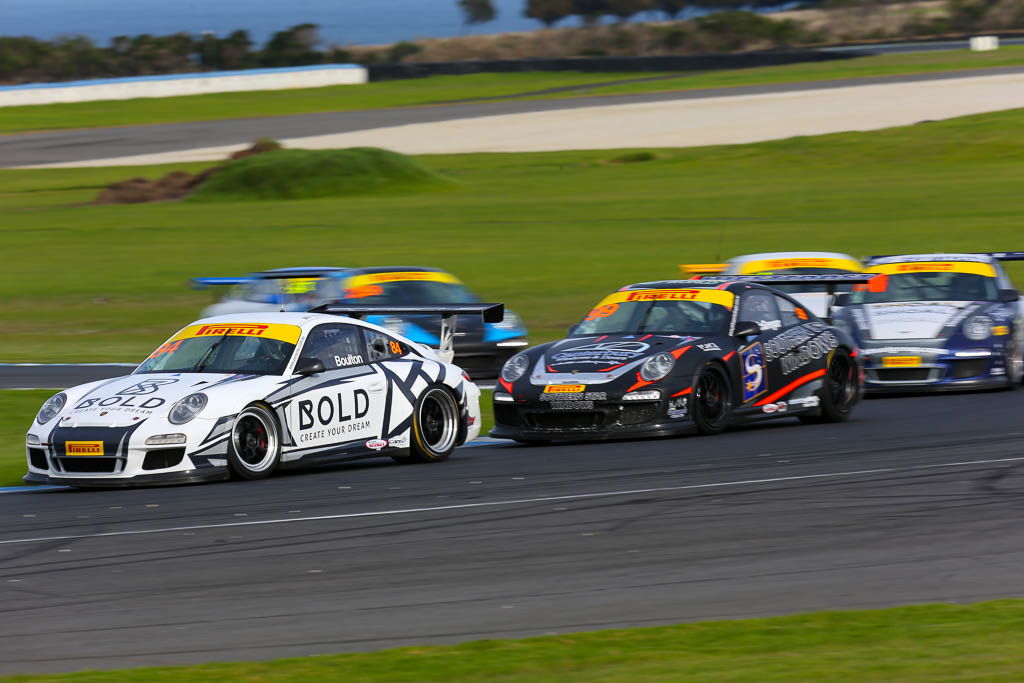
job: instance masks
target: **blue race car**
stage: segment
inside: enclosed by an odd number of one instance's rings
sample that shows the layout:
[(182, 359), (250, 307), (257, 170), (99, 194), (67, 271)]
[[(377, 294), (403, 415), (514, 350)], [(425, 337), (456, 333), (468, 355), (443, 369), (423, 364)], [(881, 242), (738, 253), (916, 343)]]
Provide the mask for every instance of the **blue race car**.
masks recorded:
[(1024, 328), (1019, 296), (999, 262), (1003, 260), (1024, 260), (1023, 252), (930, 254), (871, 257), (864, 270), (887, 276), (886, 288), (859, 289), (839, 297), (833, 324), (853, 335), (864, 356), (866, 376), (865, 389), (871, 391), (980, 389), (985, 388), (1014, 388), (1024, 376)]

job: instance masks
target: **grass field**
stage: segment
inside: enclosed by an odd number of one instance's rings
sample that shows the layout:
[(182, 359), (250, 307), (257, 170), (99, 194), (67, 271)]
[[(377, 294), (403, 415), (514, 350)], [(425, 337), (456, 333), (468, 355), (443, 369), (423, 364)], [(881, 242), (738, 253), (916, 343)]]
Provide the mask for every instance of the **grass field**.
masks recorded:
[(477, 641), (449, 647), (412, 647), (361, 654), (334, 655), (253, 663), (216, 664), (46, 676), (11, 676), (10, 681), (75, 681), (79, 683), (131, 681), (305, 681), (338, 680), (366, 682), (403, 681), (511, 682), (516, 681), (599, 681), (604, 683), (643, 681), (864, 681), (959, 680), (1018, 681), (1024, 676), (1024, 600), (1004, 600), (970, 605), (926, 605), (877, 610), (837, 612), (547, 636), (532, 639)]
[(486, 300), (502, 301), (524, 316), (535, 341), (558, 336), (601, 296), (625, 283), (676, 276), (678, 263), (716, 261), (736, 254), (775, 249), (827, 249), (860, 255), (928, 250), (1020, 250), (1024, 111), (1009, 111), (868, 133), (847, 133), (738, 146), (656, 151), (656, 159), (641, 163), (609, 163), (620, 151), (435, 156), (419, 157), (424, 166), (456, 180), (456, 189), (439, 193), (268, 202), (84, 206), (105, 183), (141, 174), (154, 175), (171, 168), (0, 170), (0, 238), (4, 247), (4, 274), (0, 282), (0, 361), (135, 361), (196, 315), (211, 295), (186, 288), (189, 277), (239, 274), (258, 269), (296, 265), (431, 265), (453, 270)]
[[(973, 53), (967, 50), (883, 55), (837, 61), (723, 71), (697, 72), (666, 80), (593, 87), (600, 83), (667, 75), (660, 73), (619, 72), (615, 73), (539, 72), (445, 76), (309, 89), (216, 94), (179, 97), (0, 108), (0, 134), (47, 130), (164, 123), (444, 104), (455, 100), (517, 96), (542, 98), (651, 92), (919, 73), (990, 67), (1024, 65), (1024, 46), (1007, 46), (997, 51)], [(574, 88), (557, 94), (537, 94), (553, 88)]]
[[(55, 390), (36, 390), (26, 391), (0, 390), (0, 487), (22, 485), (22, 477), (26, 474), (24, 437), (37, 412), (45, 400), (55, 393)], [(482, 422), (481, 433), (486, 435), (493, 425), (493, 415), (490, 391), (483, 391), (481, 399)]]

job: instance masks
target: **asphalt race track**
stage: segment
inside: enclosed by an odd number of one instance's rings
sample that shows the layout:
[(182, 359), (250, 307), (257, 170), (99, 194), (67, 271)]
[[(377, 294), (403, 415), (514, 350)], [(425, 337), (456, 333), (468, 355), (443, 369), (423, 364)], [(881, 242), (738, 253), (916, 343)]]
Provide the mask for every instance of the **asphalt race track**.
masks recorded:
[(402, 466), (380, 461), (247, 482), (136, 490), (11, 493), (0, 494), (0, 583), (5, 587), (0, 624), (0, 674), (279, 657), (698, 620), (938, 601), (968, 601), (1020, 595), (1024, 586), (1024, 513), (1023, 391), (870, 399), (848, 424), (805, 426), (791, 420), (733, 431), (719, 437), (525, 447), (504, 444), (466, 447), (443, 465)]
[(996, 67), (963, 71), (793, 83), (630, 95), (578, 97), (565, 99), (480, 101), (427, 106), (254, 118), (174, 124), (130, 126), (10, 135), (0, 135), (0, 167), (9, 167), (80, 162), (248, 143), (263, 136), (278, 139), (299, 138), (410, 125), (505, 115), (577, 109), (588, 107), (703, 99), (712, 97), (739, 96), (823, 90), (839, 87), (905, 83), (1023, 73), (1022, 67)]

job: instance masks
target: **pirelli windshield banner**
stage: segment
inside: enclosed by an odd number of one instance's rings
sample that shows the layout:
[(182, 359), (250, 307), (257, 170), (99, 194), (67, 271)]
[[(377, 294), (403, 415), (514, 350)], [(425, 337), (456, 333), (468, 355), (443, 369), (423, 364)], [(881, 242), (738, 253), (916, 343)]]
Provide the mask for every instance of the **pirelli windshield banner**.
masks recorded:
[(410, 271), (406, 272), (395, 272), (373, 273), (354, 276), (345, 283), (347, 288), (356, 288), (395, 282), (409, 282), (413, 281), (436, 282), (452, 284), (461, 284), (457, 278), (449, 273), (428, 271)]
[(293, 344), (297, 343), (301, 335), (301, 330), (298, 326), (283, 324), (251, 323), (232, 323), (228, 324), (216, 324), (192, 325), (183, 329), (167, 342), (173, 342), (178, 340), (205, 337), (234, 336), (242, 336), (272, 339)]
[(724, 290), (712, 289), (695, 289), (644, 289), (620, 291), (607, 296), (599, 303), (598, 307), (614, 304), (637, 302), (672, 301), (690, 301), (710, 303), (720, 305), (730, 309), (733, 307), (735, 298), (733, 293)]
[(861, 272), (861, 264), (851, 259), (830, 257), (790, 257), (786, 258), (755, 260), (741, 264), (740, 274), (766, 274), (773, 271), (805, 268), (832, 269), (854, 272)]
[(876, 265), (866, 268), (866, 272), (890, 275), (908, 274), (922, 272), (932, 273), (937, 272), (943, 272), (979, 275), (989, 277), (996, 277), (996, 272), (992, 264), (970, 261), (915, 261), (911, 262), (893, 263)]

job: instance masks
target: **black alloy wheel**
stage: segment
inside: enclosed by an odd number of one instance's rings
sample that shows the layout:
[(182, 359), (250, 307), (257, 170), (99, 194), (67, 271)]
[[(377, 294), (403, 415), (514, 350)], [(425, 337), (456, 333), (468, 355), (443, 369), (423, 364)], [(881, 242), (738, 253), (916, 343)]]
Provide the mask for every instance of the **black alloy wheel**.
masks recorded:
[(822, 388), (819, 394), (820, 402), (819, 415), (799, 415), (802, 421), (809, 423), (818, 423), (825, 422), (832, 423), (848, 421), (854, 406), (859, 398), (860, 390), (857, 364), (846, 349), (838, 348), (833, 351), (829, 360)]

